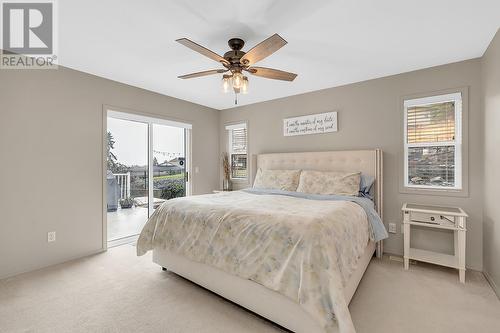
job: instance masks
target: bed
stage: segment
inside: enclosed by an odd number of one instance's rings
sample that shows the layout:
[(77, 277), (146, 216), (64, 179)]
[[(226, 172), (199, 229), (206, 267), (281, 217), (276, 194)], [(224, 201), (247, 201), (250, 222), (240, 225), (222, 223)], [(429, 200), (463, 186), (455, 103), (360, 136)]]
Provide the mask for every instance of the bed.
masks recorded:
[[(382, 251), (382, 242), (370, 235), (364, 236), (363, 228), (368, 229), (368, 210), (363, 202), (352, 202), (348, 200), (303, 197), (293, 193), (238, 191), (234, 193), (223, 193), (192, 197), (165, 204), (163, 214), (179, 221), (177, 228), (167, 227), (166, 219), (153, 216), (143, 230), (138, 242), (138, 254), (142, 255), (149, 250), (153, 250), (153, 262), (210, 290), (294, 332), (355, 332), (347, 307), (374, 253), (380, 258)], [(373, 209), (382, 218), (383, 195), (382, 180), (382, 152), (378, 150), (345, 151), (263, 154), (257, 155), (254, 169), (283, 170), (309, 170), (349, 172), (354, 170), (376, 178), (371, 191)], [(284, 240), (273, 230), (281, 230), (297, 216), (294, 225), (305, 219), (302, 215), (306, 206), (310, 209), (313, 221), (328, 221), (327, 227), (322, 225), (313, 241), (299, 233), (300, 242), (295, 240), (294, 234), (283, 236), (285, 240), (290, 238), (289, 253), (274, 243), (281, 244)], [(343, 233), (347, 229), (351, 228), (352, 246), (346, 246), (334, 256), (318, 256), (316, 248), (329, 247), (327, 236)], [(210, 216), (215, 221), (211, 228), (217, 228), (217, 232), (211, 232), (209, 237), (200, 233), (200, 225), (205, 224), (206, 216)], [(329, 227), (340, 223), (330, 223), (328, 219), (355, 219), (347, 211), (354, 211), (360, 222), (344, 223), (342, 228)], [(227, 245), (233, 239), (237, 239), (241, 247), (247, 246), (244, 259), (240, 261), (242, 254), (231, 255), (237, 250)], [(224, 241), (217, 238), (221, 227), (227, 228), (225, 234), (236, 233)], [(258, 247), (249, 241), (250, 234), (263, 241)], [(319, 316), (324, 307), (336, 309), (331, 314)], [(227, 251), (226, 256), (214, 258), (213, 251)], [(273, 252), (274, 257), (259, 261), (265, 255), (265, 251)], [(340, 241), (332, 242), (331, 248), (338, 247)], [(305, 223), (308, 229), (318, 224)], [(325, 264), (325, 269), (310, 269)], [(277, 237), (275, 241), (261, 237)], [(232, 223), (220, 223), (230, 218)], [(345, 267), (337, 270), (336, 265)], [(255, 224), (259, 226), (249, 231)], [(317, 241), (320, 236), (323, 242)]]

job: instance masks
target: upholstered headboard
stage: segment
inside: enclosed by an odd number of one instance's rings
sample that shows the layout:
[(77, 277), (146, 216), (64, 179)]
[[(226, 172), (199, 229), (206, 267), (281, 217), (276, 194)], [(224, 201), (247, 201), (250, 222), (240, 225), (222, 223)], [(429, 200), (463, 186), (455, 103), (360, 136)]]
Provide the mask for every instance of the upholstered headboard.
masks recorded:
[(257, 164), (253, 174), (254, 178), (258, 168), (267, 169), (297, 169), (308, 170), (331, 171), (362, 172), (363, 174), (373, 176), (375, 180), (373, 192), (376, 209), (382, 219), (383, 217), (383, 155), (380, 149), (372, 150), (331, 151), (321, 152), (274, 153), (257, 155)]

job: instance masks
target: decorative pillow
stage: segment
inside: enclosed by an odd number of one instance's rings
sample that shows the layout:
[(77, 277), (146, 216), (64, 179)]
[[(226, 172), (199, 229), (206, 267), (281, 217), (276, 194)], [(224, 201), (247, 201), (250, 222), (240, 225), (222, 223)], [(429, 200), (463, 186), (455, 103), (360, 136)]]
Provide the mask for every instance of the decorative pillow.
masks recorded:
[(257, 172), (253, 187), (255, 188), (270, 189), (277, 189), (287, 191), (296, 191), (299, 181), (301, 170), (269, 170), (265, 169), (263, 170), (259, 168)]
[(310, 170), (308, 171), (302, 171), (297, 191), (311, 194), (332, 195), (358, 196), (360, 188), (360, 172), (355, 173), (333, 172), (314, 171)]
[(376, 179), (372, 176), (361, 174), (359, 196), (365, 197), (372, 198), (372, 196), (370, 192), (375, 180)]

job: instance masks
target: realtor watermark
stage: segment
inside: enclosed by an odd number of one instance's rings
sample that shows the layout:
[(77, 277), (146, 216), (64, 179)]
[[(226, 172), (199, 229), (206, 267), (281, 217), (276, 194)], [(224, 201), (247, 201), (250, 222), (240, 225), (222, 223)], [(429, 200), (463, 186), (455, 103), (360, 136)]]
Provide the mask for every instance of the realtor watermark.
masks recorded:
[(0, 17), (2, 22), (1, 27), (1, 40), (0, 69), (57, 69), (58, 60), (57, 51), (57, 25), (56, 4), (55, 0), (40, 0), (31, 2), (8, 0), (2, 0)]

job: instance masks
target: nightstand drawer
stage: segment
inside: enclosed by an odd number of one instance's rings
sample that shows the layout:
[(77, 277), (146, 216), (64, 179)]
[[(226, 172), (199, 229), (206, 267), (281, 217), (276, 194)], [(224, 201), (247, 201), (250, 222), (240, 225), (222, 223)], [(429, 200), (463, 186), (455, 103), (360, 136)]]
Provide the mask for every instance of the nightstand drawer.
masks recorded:
[(438, 224), (440, 220), (440, 215), (436, 214), (425, 213), (419, 212), (410, 212), (410, 221), (420, 222), (427, 223), (434, 223)]
[(417, 222), (435, 224), (446, 226), (455, 226), (456, 222), (455, 221), (455, 217), (453, 216), (447, 216), (442, 214), (418, 212), (410, 211), (410, 221), (413, 222)]

